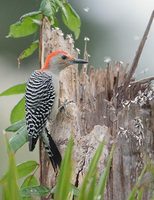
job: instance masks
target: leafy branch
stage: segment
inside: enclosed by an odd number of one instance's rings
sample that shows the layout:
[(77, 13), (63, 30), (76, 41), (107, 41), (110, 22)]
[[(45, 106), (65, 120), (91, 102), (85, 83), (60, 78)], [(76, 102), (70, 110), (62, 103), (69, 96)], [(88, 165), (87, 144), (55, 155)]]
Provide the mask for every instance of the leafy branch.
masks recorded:
[[(35, 40), (31, 43), (29, 47), (22, 51), (18, 58), (18, 64), (22, 60), (32, 55), (39, 47), (39, 41), (36, 37), (39, 33), (43, 18), (46, 17), (49, 19), (53, 27), (58, 26), (58, 21), (56, 16), (60, 13), (63, 21), (66, 26), (74, 33), (76, 40), (79, 36), (80, 32), (81, 21), (79, 16), (69, 3), (65, 0), (61, 1), (62, 0), (42, 0), (40, 4), (39, 10), (27, 13), (21, 16), (19, 20), (15, 23), (10, 26), (9, 33), (7, 37), (17, 38), (26, 37), (32, 35), (34, 36)], [(11, 146), (14, 151), (17, 151), (21, 147), (27, 142), (27, 136), (26, 123), (24, 119), (25, 115), (25, 98), (23, 97), (12, 110), (10, 116), (11, 127), (6, 128), (6, 132), (15, 132), (15, 134), (9, 141)], [(0, 96), (7, 96), (20, 94), (24, 94), (26, 85), (25, 83), (14, 86), (1, 93), (0, 92)]]
[[(62, 18), (63, 23), (74, 33), (76, 40), (79, 36), (81, 23), (79, 15), (76, 12), (72, 7), (70, 3), (69, 4), (66, 0), (60, 1), (62, 0), (42, 0), (39, 10), (24, 14), (24, 15), (20, 17), (19, 21), (18, 21), (10, 26), (9, 34), (8, 34), (7, 38), (11, 37), (14, 38), (26, 37), (34, 34), (34, 38), (38, 35), (39, 29), (41, 25), (43, 17), (47, 17), (50, 21), (53, 27), (55, 27), (59, 26), (58, 20), (56, 16), (60, 13)], [(32, 44), (21, 53), (18, 58), (19, 64), (21, 60), (22, 60), (33, 54), (38, 48), (39, 47), (38, 43), (38, 39), (36, 39), (36, 40), (32, 42)]]
[[(21, 199), (31, 199), (31, 196), (43, 196), (52, 193), (52, 190), (46, 187), (40, 185), (36, 177), (35, 178), (35, 173), (39, 166), (36, 161), (27, 161), (16, 166), (15, 157), (15, 152), (23, 146), (27, 142), (28, 138), (25, 117), (25, 97), (23, 96), (19, 102), (15, 106), (12, 110), (10, 115), (10, 119), (11, 125), (4, 130), (7, 132), (13, 132), (14, 134), (9, 140), (5, 137), (6, 141), (6, 145), (8, 150), (8, 156), (9, 160), (8, 165), (8, 170), (0, 180), (0, 185), (2, 186), (4, 195), (3, 196), (4, 199), (10, 199), (14, 200)], [(10, 29), (7, 38), (18, 38), (32, 36), (36, 39), (29, 45), (29, 47), (22, 51), (18, 58), (18, 64), (22, 60), (32, 55), (39, 47), (39, 40), (35, 36), (39, 36), (39, 32), (41, 29), (42, 21), (44, 17), (47, 17), (50, 21), (53, 27), (58, 26), (58, 22), (56, 16), (57, 14), (61, 13), (62, 19), (65, 25), (72, 31), (73, 31), (76, 39), (79, 37), (81, 24), (80, 19), (78, 15), (69, 3), (65, 0), (42, 0), (40, 6), (39, 10), (24, 14), (16, 23), (10, 25)], [(26, 84), (24, 83), (22, 84), (16, 85), (0, 93), (0, 97), (6, 96), (17, 95), (24, 95), (25, 93)], [(19, 186), (18, 179), (24, 178), (23, 183)], [(71, 153), (72, 147), (72, 142), (71, 147), (67, 151), (66, 156)], [(70, 187), (70, 177), (67, 183)], [(68, 159), (72, 159), (69, 155)]]

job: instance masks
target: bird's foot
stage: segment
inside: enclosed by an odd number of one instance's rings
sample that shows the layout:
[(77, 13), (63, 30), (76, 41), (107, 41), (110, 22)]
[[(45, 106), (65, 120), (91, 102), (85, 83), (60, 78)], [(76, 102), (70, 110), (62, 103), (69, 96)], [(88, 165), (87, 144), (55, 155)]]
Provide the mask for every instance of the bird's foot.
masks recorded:
[(66, 108), (70, 103), (74, 103), (74, 101), (72, 100), (68, 101), (70, 100), (65, 100), (59, 107), (59, 109), (58, 107), (59, 112), (64, 112), (67, 117), (70, 118), (71, 118), (71, 116), (68, 112)]

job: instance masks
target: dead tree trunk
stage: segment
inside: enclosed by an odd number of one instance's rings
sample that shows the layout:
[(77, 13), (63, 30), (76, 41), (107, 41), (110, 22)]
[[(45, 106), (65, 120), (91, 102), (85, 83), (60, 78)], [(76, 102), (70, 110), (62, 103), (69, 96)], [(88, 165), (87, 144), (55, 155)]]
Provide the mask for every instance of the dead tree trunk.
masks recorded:
[[(56, 121), (49, 126), (51, 134), (58, 147), (63, 155), (65, 149), (70, 135), (73, 135), (74, 141), (74, 170), (72, 183), (80, 185), (87, 168), (100, 140), (104, 138), (107, 144), (99, 165), (99, 172), (103, 171), (105, 160), (108, 155), (111, 144), (116, 141), (116, 149), (113, 158), (112, 166), (109, 179), (107, 186), (105, 200), (123, 200), (127, 199), (129, 193), (136, 181), (144, 165), (148, 159), (154, 160), (154, 126), (152, 122), (154, 121), (154, 92), (150, 86), (150, 82), (153, 78), (148, 79), (136, 82), (134, 80), (130, 80), (128, 85), (126, 85), (125, 90), (121, 90), (128, 75), (127, 67), (117, 62), (118, 63), (107, 64), (107, 68), (99, 69), (87, 68), (87, 64), (83, 66), (80, 72), (76, 66), (71, 66), (61, 73), (60, 86), (60, 104), (66, 100), (73, 100), (73, 103), (68, 105), (67, 110), (70, 117), (68, 117), (63, 113), (58, 114)], [(49, 22), (44, 18), (42, 29), (42, 62), (48, 53), (56, 49), (62, 49), (67, 51), (72, 54), (77, 56), (76, 50), (75, 52), (72, 37), (68, 36), (64, 40), (62, 31), (57, 29), (51, 31)], [(51, 187), (55, 184), (56, 176), (45, 153), (43, 148), (41, 148), (41, 156), (40, 160), (41, 164), (41, 184)], [(144, 200), (150, 199), (152, 191), (148, 190), (144, 192)]]

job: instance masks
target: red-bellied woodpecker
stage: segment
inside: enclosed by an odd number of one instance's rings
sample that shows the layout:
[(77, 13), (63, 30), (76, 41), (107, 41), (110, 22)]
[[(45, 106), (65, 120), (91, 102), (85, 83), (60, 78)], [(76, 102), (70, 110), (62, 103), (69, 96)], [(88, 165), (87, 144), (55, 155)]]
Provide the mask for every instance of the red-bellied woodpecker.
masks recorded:
[(70, 55), (66, 52), (61, 50), (57, 50), (49, 54), (46, 59), (44, 64), (39, 71), (38, 69), (32, 73), (27, 83), (26, 92), (26, 121), (28, 134), (29, 146), (29, 150), (32, 151), (34, 149), (39, 136), (41, 137), (46, 150), (48, 154), (54, 169), (61, 165), (60, 164), (61, 160), (61, 156), (59, 152), (46, 127), (46, 124), (49, 117), (53, 120), (55, 119), (58, 112), (59, 87), (59, 77), (60, 71), (70, 65), (80, 63), (87, 63), (87, 61), (80, 59), (76, 59)]

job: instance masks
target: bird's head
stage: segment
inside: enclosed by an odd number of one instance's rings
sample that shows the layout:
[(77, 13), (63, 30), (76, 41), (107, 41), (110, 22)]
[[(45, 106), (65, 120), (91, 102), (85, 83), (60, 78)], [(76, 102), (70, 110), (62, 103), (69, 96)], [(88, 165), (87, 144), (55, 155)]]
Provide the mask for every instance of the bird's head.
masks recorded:
[(49, 70), (56, 74), (61, 73), (59, 72), (68, 66), (74, 64), (83, 64), (88, 63), (88, 62), (82, 59), (79, 59), (75, 58), (66, 52), (62, 50), (57, 50), (53, 52), (48, 55), (43, 66), (42, 65), (41, 71), (47, 71)]

